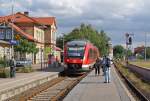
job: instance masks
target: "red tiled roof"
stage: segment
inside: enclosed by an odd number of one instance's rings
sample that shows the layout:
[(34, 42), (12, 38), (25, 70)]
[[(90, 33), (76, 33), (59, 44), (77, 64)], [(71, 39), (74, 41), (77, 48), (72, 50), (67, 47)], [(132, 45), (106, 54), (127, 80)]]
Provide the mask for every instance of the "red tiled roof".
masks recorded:
[(33, 17), (33, 19), (34, 19), (38, 22), (45, 25), (50, 25), (55, 24), (56, 25), (55, 17), (39, 17), (37, 18)]
[(32, 41), (36, 41), (33, 36), (26, 33), (17, 26), (15, 24), (11, 23), (8, 24), (13, 27), (16, 31), (18, 31), (21, 35), (22, 36)]
[(14, 19), (14, 23), (24, 23), (22, 22), (28, 23), (32, 23), (41, 24), (35, 20), (34, 19), (19, 12), (13, 15), (3, 16), (0, 17), (0, 22), (5, 22), (3, 21), (8, 22), (12, 21), (12, 19)]
[[(23, 36), (30, 40), (34, 40), (35, 41), (34, 37), (30, 35), (27, 33), (26, 33), (16, 25), (18, 23), (32, 23), (40, 25), (50, 25), (55, 24), (56, 27), (56, 24), (55, 17), (41, 17), (37, 18), (33, 17), (30, 17), (22, 13), (19, 12), (13, 15), (4, 16), (0, 16), (0, 23), (6, 22), (4, 23), (9, 23), (10, 27), (11, 26)], [(13, 21), (12, 20), (13, 18), (14, 20), (14, 22), (16, 24), (10, 23)]]
[(139, 47), (134, 48), (134, 53), (140, 53), (144, 51), (145, 47), (143, 46)]
[(30, 17), (22, 13), (19, 12), (13, 15), (4, 16), (0, 16), (0, 23), (5, 22), (11, 22), (12, 20), (13, 19), (14, 19), (14, 23), (34, 23), (42, 25), (50, 25), (55, 24), (56, 27), (56, 22), (55, 17), (36, 17), (38, 18), (34, 17)]

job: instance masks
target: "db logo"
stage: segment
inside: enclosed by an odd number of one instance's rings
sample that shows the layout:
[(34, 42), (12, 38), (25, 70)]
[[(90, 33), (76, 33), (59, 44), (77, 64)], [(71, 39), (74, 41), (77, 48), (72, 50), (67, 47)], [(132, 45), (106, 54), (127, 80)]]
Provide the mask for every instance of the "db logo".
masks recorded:
[(78, 61), (74, 60), (73, 60), (74, 63)]

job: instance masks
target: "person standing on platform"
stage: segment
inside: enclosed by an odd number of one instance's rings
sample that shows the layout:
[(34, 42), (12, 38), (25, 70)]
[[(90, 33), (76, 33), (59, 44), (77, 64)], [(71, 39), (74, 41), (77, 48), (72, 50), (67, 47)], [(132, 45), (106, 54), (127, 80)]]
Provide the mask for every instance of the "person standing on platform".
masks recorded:
[(103, 56), (102, 61), (102, 66), (101, 67), (103, 72), (103, 76), (105, 76), (105, 56)]
[(52, 66), (52, 60), (51, 62), (52, 58), (52, 54), (49, 54), (48, 57), (48, 67), (51, 68)]
[(60, 65), (60, 61), (57, 55), (56, 58), (56, 67), (59, 67)]
[(110, 72), (110, 66), (111, 68), (110, 58), (105, 56), (104, 61), (105, 61), (104, 70), (105, 82), (103, 83), (110, 83), (110, 77), (111, 79)]
[(15, 77), (16, 72), (15, 69), (15, 62), (14, 57), (12, 57), (9, 63), (10, 69), (10, 76), (11, 78)]
[(100, 74), (100, 61), (98, 57), (96, 60), (96, 63), (94, 64), (95, 72), (95, 76)]

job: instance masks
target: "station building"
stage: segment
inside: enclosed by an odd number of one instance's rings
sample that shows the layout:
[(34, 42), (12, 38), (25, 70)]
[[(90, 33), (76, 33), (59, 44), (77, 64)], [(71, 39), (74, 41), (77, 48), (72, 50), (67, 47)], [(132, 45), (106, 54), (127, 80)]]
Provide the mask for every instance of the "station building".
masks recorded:
[[(27, 58), (32, 59), (32, 62), (35, 63), (40, 63), (42, 58), (42, 60), (46, 57), (45, 53), (45, 49), (49, 47), (52, 52), (55, 49), (56, 45), (56, 38), (57, 30), (55, 17), (30, 17), (28, 12), (24, 12), (24, 13), (19, 12), (13, 15), (3, 16), (0, 17), (0, 26), (5, 26), (13, 28), (14, 34), (14, 35), (18, 35), (28, 40), (29, 41), (34, 42), (39, 51), (38, 52), (37, 54), (22, 54), (15, 52), (15, 58), (18, 59), (26, 57)], [(8, 51), (10, 55), (9, 58), (11, 55), (11, 46), (9, 42), (9, 41), (0, 39), (0, 56), (3, 57), (3, 53), (7, 54)], [(50, 52), (49, 50), (47, 54), (51, 53)], [(12, 22), (13, 20), (13, 24)], [(5, 50), (7, 51), (4, 51)]]

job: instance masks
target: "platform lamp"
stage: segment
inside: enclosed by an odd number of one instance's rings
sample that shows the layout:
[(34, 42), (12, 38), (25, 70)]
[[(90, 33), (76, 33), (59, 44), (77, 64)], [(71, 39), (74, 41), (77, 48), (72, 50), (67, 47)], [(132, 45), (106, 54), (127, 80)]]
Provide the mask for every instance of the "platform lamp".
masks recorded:
[[(12, 15), (11, 23), (14, 23), (14, 0), (12, 0), (12, 5), (11, 9), (12, 13), (11, 11)], [(11, 48), (11, 57), (14, 57), (14, 47), (12, 43)], [(12, 26), (11, 39), (12, 40), (14, 40), (14, 30)]]
[(65, 44), (64, 46), (65, 42), (64, 44), (65, 39), (64, 41), (64, 35), (66, 34), (62, 33), (63, 37), (62, 36), (63, 46), (63, 66), (64, 64), (64, 52)]
[(41, 47), (41, 71), (43, 67), (42, 61), (43, 63), (42, 59), (43, 61), (43, 49)]

